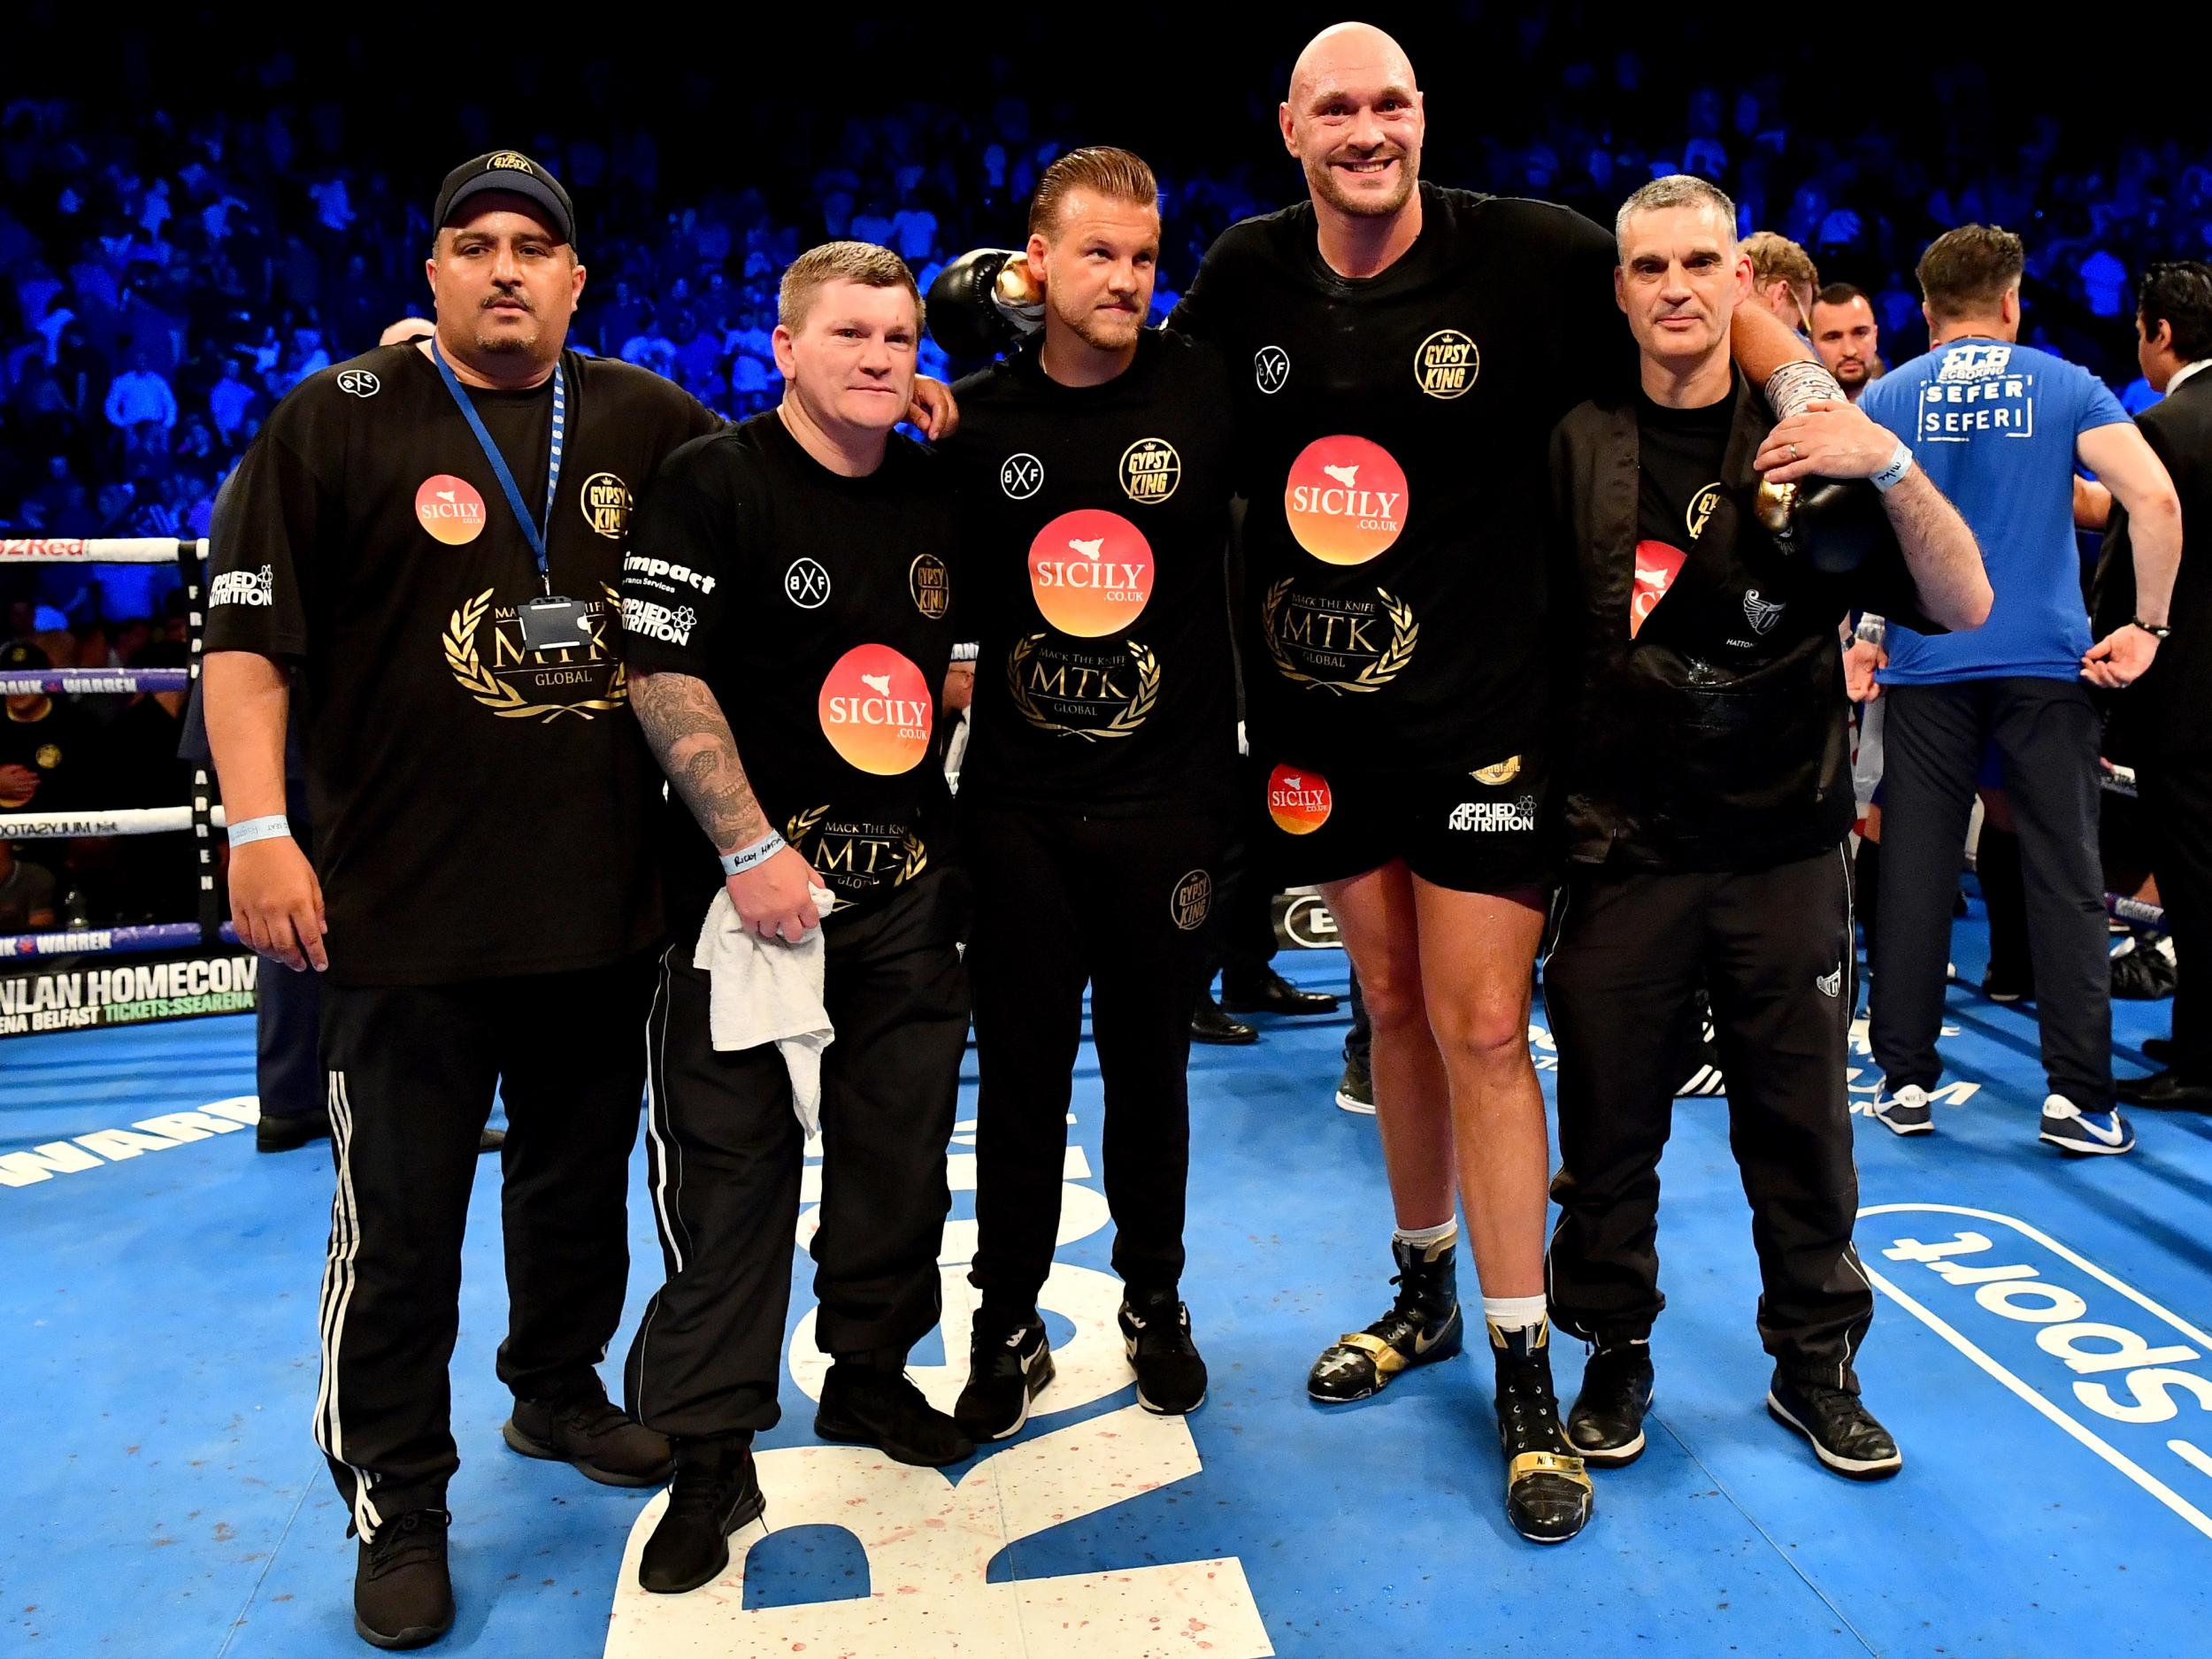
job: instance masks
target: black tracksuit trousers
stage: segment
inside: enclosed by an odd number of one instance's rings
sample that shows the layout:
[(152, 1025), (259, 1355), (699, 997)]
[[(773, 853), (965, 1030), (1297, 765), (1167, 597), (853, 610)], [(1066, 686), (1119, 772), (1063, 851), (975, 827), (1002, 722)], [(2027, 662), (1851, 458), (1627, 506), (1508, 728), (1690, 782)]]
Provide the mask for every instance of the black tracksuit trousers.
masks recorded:
[(2201, 1021), (2196, 1016), (2212, 1008), (2212, 945), (2202, 944), (2212, 931), (2212, 755), (2175, 752), (2145, 757), (2137, 766), (2142, 820), (2149, 842), (2149, 854), (2180, 969), (2172, 1009), (2170, 1069), (2188, 1082), (2212, 1081), (2212, 1011)]
[(988, 873), (990, 902), (979, 905), (967, 960), (973, 985), (979, 1080), (977, 1149), (979, 1246), (972, 1273), (987, 1319), (1010, 1325), (1030, 1318), (1050, 1266), (1057, 1233), (1072, 1072), (1081, 1039), (1083, 986), (1091, 983), (1093, 1033), (1103, 1086), (1102, 1180), (1117, 1229), (1112, 1266), (1136, 1290), (1173, 1288), (1181, 1278), (1189, 1135), (1187, 1071), (1194, 977), (1201, 963), (1227, 826), (1213, 814), (1107, 818), (964, 803), (964, 847), (974, 870)]
[(597, 1384), (593, 1372), (619, 1324), (628, 1271), (626, 1195), (646, 1067), (639, 1034), (651, 982), (649, 956), (602, 968), (427, 987), (323, 987), (320, 1032), (337, 1179), (320, 1308), (322, 1368), (314, 1434), (364, 1535), (412, 1508), (440, 1507), (459, 1457), (449, 1428), (449, 1368), (457, 1331), (464, 1229), (483, 1129), (497, 1091), (510, 1121), (500, 1164), (510, 1325), (498, 1353), (498, 1375), (518, 1397), (553, 1398)]
[(1752, 1235), (1763, 1277), (1757, 1325), (1765, 1349), (1788, 1374), (1856, 1391), (1853, 1361), (1872, 1317), (1873, 1295), (1851, 1240), (1859, 1198), (1845, 1071), (1855, 985), (1847, 856), (1833, 852), (1754, 872), (1667, 873), (1572, 871), (1559, 940), (1545, 968), (1546, 1002), (1557, 1048), (1561, 1168), (1552, 1191), (1563, 1211), (1548, 1254), (1548, 1289), (1554, 1319), (1565, 1331), (1602, 1345), (1647, 1336), (1663, 1307), (1656, 1247), (1660, 1159), (1669, 1135), (1684, 1036), (1701, 982), (1709, 989), (1717, 1042), (1728, 1086), (1732, 1146), (1752, 1210)]
[[(793, 1107), (787, 1065), (775, 1045), (722, 1052), (711, 1047), (709, 973), (691, 965), (696, 933), (687, 929), (664, 951), (647, 1027), (649, 1176), (666, 1278), (644, 1310), (625, 1367), (627, 1409), (646, 1425), (675, 1438), (707, 1438), (775, 1426), (805, 1142)], [(960, 872), (940, 870), (900, 888), (876, 909), (826, 921), (824, 1000), (835, 1035), (822, 1056), (820, 1117), (823, 1163), (819, 1227), (812, 1241), (819, 1347), (831, 1355), (902, 1356), (940, 1319), (939, 1252), (949, 1201), (946, 1166), (968, 1023), (967, 984), (956, 948), (967, 888)]]

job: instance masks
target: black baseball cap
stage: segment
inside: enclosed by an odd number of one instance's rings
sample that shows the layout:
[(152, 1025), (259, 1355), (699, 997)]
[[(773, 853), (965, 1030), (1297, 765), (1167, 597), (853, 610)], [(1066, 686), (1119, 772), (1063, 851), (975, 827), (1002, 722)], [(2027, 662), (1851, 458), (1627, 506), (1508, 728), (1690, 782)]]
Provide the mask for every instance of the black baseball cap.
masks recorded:
[(488, 153), (464, 163), (447, 175), (437, 195), (434, 225), (440, 229), (450, 223), (457, 210), (470, 197), (485, 191), (503, 191), (524, 196), (543, 210), (561, 242), (574, 244), (574, 212), (567, 191), (549, 172), (518, 150), (503, 150)]
[(0, 672), (42, 672), (51, 670), (50, 659), (42, 649), (29, 641), (16, 640), (0, 646)]

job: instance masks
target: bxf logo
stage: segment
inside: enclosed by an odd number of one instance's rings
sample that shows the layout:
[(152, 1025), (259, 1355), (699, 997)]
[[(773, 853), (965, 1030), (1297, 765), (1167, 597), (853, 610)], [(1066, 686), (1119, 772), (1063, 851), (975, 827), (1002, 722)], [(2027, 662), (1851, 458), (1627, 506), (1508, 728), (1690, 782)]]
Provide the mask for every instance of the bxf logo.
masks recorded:
[(370, 370), (349, 369), (340, 373), (336, 378), (336, 383), (342, 391), (364, 399), (375, 396), (380, 389), (380, 379)]
[(803, 609), (817, 609), (827, 600), (830, 591), (830, 578), (825, 567), (810, 557), (800, 557), (788, 567), (784, 576), (784, 586), (787, 595), (795, 604)]
[(999, 476), (1002, 492), (1011, 499), (1023, 500), (1035, 495), (1041, 488), (1043, 471), (1041, 460), (1033, 454), (1023, 452), (1009, 457), (1002, 464)]
[(1262, 394), (1273, 395), (1283, 388), (1290, 373), (1290, 361), (1286, 352), (1279, 346), (1269, 345), (1259, 349), (1254, 359), (1256, 382)]
[[(1863, 1208), (1861, 1234), (1875, 1220), (1894, 1240), (1878, 1252), (1897, 1278), (1870, 1269), (1870, 1282), (2000, 1385), (2207, 1538), (2212, 1538), (2212, 1518), (2186, 1493), (2212, 1475), (2212, 1336), (2035, 1226), (2001, 1213), (1952, 1205), (1901, 1203)], [(2208, 1417), (2202, 1425), (2185, 1415), (2190, 1409)], [(2038, 1450), (2023, 1445), (2016, 1455), (2033, 1458)]]

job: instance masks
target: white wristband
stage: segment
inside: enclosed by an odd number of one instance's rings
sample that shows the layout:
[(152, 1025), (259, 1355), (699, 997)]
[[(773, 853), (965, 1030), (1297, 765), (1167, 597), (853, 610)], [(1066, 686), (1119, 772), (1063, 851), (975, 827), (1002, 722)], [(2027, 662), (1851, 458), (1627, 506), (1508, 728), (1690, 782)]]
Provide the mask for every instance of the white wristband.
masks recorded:
[(234, 849), (262, 841), (291, 835), (288, 818), (280, 814), (254, 818), (228, 825), (227, 831), (230, 845)]
[(758, 866), (784, 849), (787, 843), (779, 833), (771, 830), (765, 836), (750, 845), (728, 854), (720, 855), (720, 864), (726, 875), (733, 876)]
[(1870, 475), (1870, 480), (1879, 492), (1886, 493), (1893, 488), (1909, 473), (1914, 465), (1913, 451), (1901, 440), (1897, 444), (1888, 462), (1883, 469)]

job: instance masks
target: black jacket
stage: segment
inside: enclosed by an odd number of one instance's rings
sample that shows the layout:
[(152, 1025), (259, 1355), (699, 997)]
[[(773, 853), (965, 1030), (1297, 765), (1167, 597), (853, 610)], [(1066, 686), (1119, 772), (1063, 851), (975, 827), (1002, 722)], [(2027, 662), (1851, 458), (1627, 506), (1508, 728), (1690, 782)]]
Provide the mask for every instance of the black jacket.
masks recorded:
[[(2115, 758), (2155, 764), (2172, 757), (2212, 755), (2212, 369), (2193, 375), (2177, 391), (2137, 416), (2137, 425), (2173, 479), (2181, 505), (2185, 547), (2172, 598), (2170, 622), (2172, 631), (2144, 678), (2112, 697), (2106, 752)], [(2135, 611), (2136, 588), (2126, 511), (2116, 503), (2098, 565), (2093, 591), (2098, 638), (2125, 624)]]
[(1792, 619), (1764, 660), (1741, 666), (1703, 659), (1646, 636), (1632, 641), (1628, 625), (1639, 540), (1640, 426), (1636, 394), (1580, 404), (1554, 429), (1550, 451), (1552, 557), (1565, 819), (1569, 856), (1576, 862), (1657, 870), (1753, 870), (1817, 855), (1840, 843), (1855, 819), (1839, 626), (1855, 594), (1883, 612), (1911, 589), (1893, 543), (1851, 578), (1824, 576), (1785, 555), (1756, 519), (1755, 455), (1775, 420), (1764, 403), (1737, 374), (1734, 419), (1721, 465), (1724, 507), (1737, 517), (1733, 569), (1708, 568), (1706, 575), (1786, 603)]

